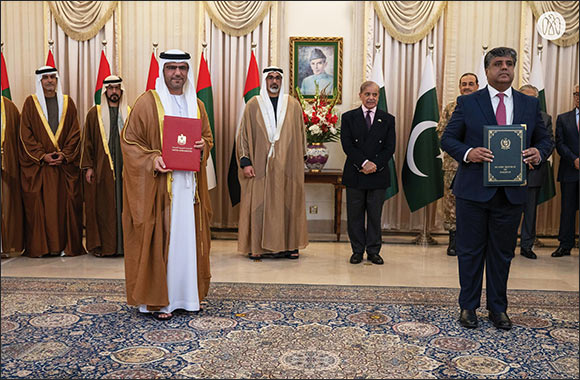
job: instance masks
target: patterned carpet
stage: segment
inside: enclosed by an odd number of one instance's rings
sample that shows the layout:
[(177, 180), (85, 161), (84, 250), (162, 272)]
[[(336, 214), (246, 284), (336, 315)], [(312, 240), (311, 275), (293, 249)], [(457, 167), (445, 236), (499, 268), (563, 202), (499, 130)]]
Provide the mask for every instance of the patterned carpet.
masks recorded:
[(497, 330), (491, 325), (483, 308), (478, 310), (481, 326), (474, 330), (463, 329), (457, 322), (457, 289), (220, 283), (213, 283), (202, 313), (178, 313), (169, 321), (160, 321), (139, 314), (135, 308), (125, 305), (124, 282), (119, 280), (1, 278), (1, 378), (328, 378), (579, 378), (579, 292), (530, 291), (509, 290), (509, 313), (514, 323), (512, 331)]

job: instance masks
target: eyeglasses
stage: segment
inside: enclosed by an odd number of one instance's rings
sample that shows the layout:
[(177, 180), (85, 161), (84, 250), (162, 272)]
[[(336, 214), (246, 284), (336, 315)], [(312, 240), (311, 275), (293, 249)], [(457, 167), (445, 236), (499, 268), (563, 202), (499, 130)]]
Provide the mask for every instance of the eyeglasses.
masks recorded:
[(579, 92), (573, 92), (574, 97), (575, 96), (579, 96)]
[(188, 66), (186, 65), (178, 65), (180, 66), (174, 65), (166, 65), (165, 67), (167, 70), (174, 71), (178, 69), (182, 71), (186, 71), (188, 70)]

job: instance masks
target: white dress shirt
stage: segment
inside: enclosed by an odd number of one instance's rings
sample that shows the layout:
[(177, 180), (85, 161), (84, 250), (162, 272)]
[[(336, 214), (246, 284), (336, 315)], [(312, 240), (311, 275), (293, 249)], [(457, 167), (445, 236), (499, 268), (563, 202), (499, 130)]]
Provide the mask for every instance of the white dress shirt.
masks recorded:
[[(506, 111), (506, 125), (512, 124), (513, 120), (513, 108), (514, 110), (512, 87), (510, 87), (505, 91), (503, 92), (505, 95), (503, 99)], [(493, 108), (494, 114), (496, 113), (500, 98), (496, 95), (501, 92), (497, 90), (488, 84), (487, 88), (490, 96), (491, 103)], [(473, 148), (469, 148), (466, 152), (463, 159), (465, 163), (469, 162), (467, 158), (469, 153)]]

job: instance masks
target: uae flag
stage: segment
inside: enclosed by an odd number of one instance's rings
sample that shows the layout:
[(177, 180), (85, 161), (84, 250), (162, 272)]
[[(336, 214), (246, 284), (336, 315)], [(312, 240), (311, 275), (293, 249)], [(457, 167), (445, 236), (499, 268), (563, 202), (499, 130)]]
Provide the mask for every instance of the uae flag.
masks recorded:
[[(379, 98), (377, 108), (385, 112), (388, 112), (386, 93), (385, 89), (383, 68), (382, 51), (378, 50), (375, 55), (371, 76), (371, 80), (379, 85)], [(390, 185), (387, 189), (385, 195), (385, 201), (397, 194), (399, 190), (398, 186), (396, 166), (393, 156), (388, 162), (388, 166), (390, 178)]]
[(417, 210), (442, 197), (444, 188), (442, 166), (443, 153), (440, 148), (439, 139), (436, 131), (436, 127), (439, 117), (434, 73), (431, 58), (427, 57), (425, 64), (415, 110), (402, 173), (402, 182), (407, 202), (412, 212)]
[(111, 75), (110, 67), (107, 59), (103, 50), (101, 53), (100, 61), (98, 71), (96, 86), (94, 97), (95, 103), (96, 105), (100, 105), (101, 101), (101, 97), (103, 82), (105, 78)]
[(48, 66), (56, 68), (54, 57), (52, 52), (53, 51), (49, 49), (48, 56), (47, 54), (46, 66)]
[[(252, 50), (248, 71), (244, 88), (244, 102), (246, 103), (254, 96), (260, 94), (260, 77), (256, 59), (253, 51)], [(236, 145), (234, 141), (228, 173), (228, 186), (229, 194), (232, 205), (232, 207), (236, 205), (240, 202), (240, 196), (241, 190), (238, 175), (238, 167), (236, 157)]]
[[(155, 89), (156, 85), (156, 79), (158, 78), (159, 74), (159, 65), (154, 53), (152, 53), (151, 58), (150, 65), (146, 87), (146, 91), (153, 89)], [(213, 128), (213, 124), (212, 127)], [(212, 130), (213, 133), (213, 129)]]
[(0, 62), (1, 66), (0, 70), (1, 70), (0, 78), (1, 84), (1, 95), (11, 100), (10, 86), (9, 84), (5, 60), (3, 54), (4, 53), (0, 53), (0, 58), (1, 58)]
[(214, 145), (208, 158), (206, 170), (207, 168), (208, 187), (210, 190), (216, 187), (217, 183), (214, 164), (215, 160), (215, 136), (214, 121), (213, 98), (211, 81), (207, 63), (202, 52), (197, 81), (197, 97), (203, 102), (207, 112), (212, 134), (214, 137)]
[[(538, 97), (542, 111), (546, 113), (546, 106), (545, 91), (543, 69), (541, 60), (538, 57), (534, 63), (530, 76), (529, 83), (536, 87), (539, 93)], [(554, 177), (552, 162), (552, 155), (548, 160), (548, 174), (543, 178), (543, 182), (538, 195), (537, 204), (540, 204), (551, 199), (556, 195), (556, 191)]]

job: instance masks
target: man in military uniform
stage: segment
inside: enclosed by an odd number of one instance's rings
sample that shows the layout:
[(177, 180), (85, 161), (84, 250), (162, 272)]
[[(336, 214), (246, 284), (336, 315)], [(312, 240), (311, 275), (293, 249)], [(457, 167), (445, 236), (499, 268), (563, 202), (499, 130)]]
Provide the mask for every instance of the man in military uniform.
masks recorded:
[[(456, 256), (455, 247), (456, 217), (455, 212), (455, 197), (451, 190), (451, 184), (457, 170), (458, 164), (450, 155), (444, 152), (443, 166), (444, 176), (444, 195), (443, 199), (444, 221), (444, 229), (449, 232), (449, 245), (447, 249), (447, 255), (452, 256)], [(477, 76), (472, 73), (465, 73), (460, 77), (459, 84), (459, 90), (461, 95), (465, 95), (470, 94), (478, 90), (479, 86)], [(447, 125), (456, 106), (456, 99), (448, 104), (443, 110), (440, 119), (436, 129), (440, 139)]]

